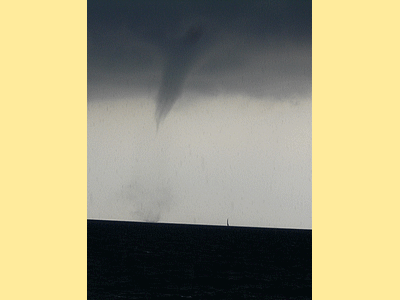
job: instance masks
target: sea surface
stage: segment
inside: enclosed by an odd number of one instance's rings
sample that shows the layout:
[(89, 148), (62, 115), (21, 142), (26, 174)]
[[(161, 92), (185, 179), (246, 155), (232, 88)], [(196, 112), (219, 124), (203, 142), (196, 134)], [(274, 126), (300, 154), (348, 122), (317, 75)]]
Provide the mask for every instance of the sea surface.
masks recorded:
[(88, 299), (311, 299), (312, 291), (312, 230), (237, 227), (129, 222), (88, 220), (87, 233), (87, 242)]

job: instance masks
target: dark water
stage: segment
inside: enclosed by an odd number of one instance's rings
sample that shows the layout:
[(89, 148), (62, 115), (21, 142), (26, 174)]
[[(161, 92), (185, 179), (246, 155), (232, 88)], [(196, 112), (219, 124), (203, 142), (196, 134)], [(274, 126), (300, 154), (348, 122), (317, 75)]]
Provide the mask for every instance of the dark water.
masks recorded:
[(312, 251), (312, 230), (300, 230), (188, 225), (103, 221), (88, 220), (88, 299), (311, 299)]

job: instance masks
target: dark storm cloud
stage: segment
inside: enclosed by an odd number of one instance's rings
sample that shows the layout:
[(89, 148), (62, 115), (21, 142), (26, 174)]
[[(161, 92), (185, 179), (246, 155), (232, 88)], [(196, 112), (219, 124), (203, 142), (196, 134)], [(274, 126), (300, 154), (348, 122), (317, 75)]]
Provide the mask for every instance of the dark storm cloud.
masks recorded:
[(157, 124), (164, 118), (184, 91), (189, 91), (202, 94), (225, 93), (240, 93), (255, 97), (264, 97), (278, 99), (294, 96), (309, 96), (311, 92), (311, 1), (121, 1), (89, 1), (88, 2), (88, 101), (107, 97), (136, 96), (157, 90)]

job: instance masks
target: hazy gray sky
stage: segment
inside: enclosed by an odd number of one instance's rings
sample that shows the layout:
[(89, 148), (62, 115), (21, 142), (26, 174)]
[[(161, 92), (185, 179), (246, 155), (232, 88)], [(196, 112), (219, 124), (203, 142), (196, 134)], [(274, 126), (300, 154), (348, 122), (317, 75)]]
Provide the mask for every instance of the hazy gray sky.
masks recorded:
[(273, 227), (311, 228), (311, 1), (134, 1), (130, 2), (88, 1), (88, 219), (103, 219), (208, 224), (225, 224), (228, 217), (231, 225)]

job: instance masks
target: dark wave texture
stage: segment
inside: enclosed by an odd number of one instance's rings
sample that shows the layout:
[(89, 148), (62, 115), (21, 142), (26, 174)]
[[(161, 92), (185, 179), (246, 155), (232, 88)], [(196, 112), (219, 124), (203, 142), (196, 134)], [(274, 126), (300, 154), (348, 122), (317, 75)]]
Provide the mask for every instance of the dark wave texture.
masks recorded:
[(214, 226), (208, 226), (102, 221), (88, 220), (88, 299), (267, 299), (312, 299), (311, 230), (307, 230)]

